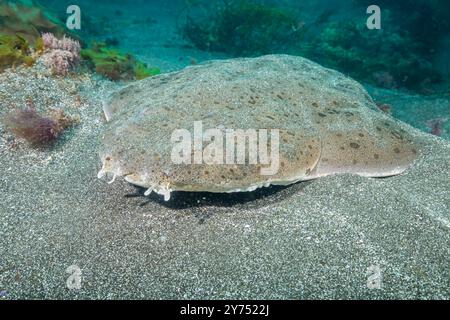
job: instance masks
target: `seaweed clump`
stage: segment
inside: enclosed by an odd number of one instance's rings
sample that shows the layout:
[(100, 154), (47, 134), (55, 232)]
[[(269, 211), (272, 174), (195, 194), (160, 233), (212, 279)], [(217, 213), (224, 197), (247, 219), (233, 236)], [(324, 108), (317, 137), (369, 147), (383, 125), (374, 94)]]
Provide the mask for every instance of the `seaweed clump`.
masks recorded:
[(37, 54), (42, 54), (44, 50), (43, 40), (41, 34), (49, 32), (59, 37), (63, 36), (65, 32), (64, 25), (47, 10), (32, 0), (24, 0), (10, 1), (0, 0), (0, 73), (9, 67), (14, 67), (23, 64), (30, 66), (34, 64)]
[(206, 50), (224, 52), (236, 56), (252, 56), (271, 53), (284, 52), (297, 44), (302, 35), (302, 29), (299, 24), (297, 16), (291, 11), (285, 8), (249, 2), (250, 1), (237, 1), (235, 2), (227, 3), (204, 19), (188, 16), (185, 24), (182, 30), (184, 37), (190, 41), (195, 46), (201, 50)]
[(24, 38), (18, 35), (13, 36), (7, 35), (0, 35), (0, 71), (2, 71), (9, 67), (13, 66), (14, 67), (21, 64), (25, 64), (31, 66), (34, 62), (34, 58), (30, 54), (30, 49), (28, 41)]
[(12, 1), (0, 0), (0, 34), (13, 36), (17, 35), (25, 39), (32, 45), (38, 40), (43, 32), (50, 32), (58, 36), (62, 36), (65, 31), (63, 24), (54, 16), (42, 7), (32, 0), (22, 0)]
[[(384, 0), (378, 0), (377, 4), (383, 8), (384, 12), (392, 16), (392, 20), (403, 30), (407, 31), (417, 46), (417, 50), (424, 54), (429, 54), (433, 55), (440, 45), (440, 41), (450, 33), (450, 22), (447, 15), (450, 11), (450, 1), (446, 0), (404, 0), (400, 1)], [(357, 0), (357, 2), (365, 7), (373, 3), (371, 0)]]
[(78, 63), (80, 59), (80, 53), (81, 47), (78, 41), (77, 41), (65, 36), (61, 39), (57, 39), (53, 34), (49, 33), (42, 34), (43, 50), (45, 52), (43, 55), (43, 60), (44, 64), (52, 70), (54, 74), (66, 76)]
[(418, 90), (427, 84), (439, 82), (441, 77), (430, 61), (420, 53), (417, 42), (406, 32), (401, 32), (394, 27), (372, 32), (367, 30), (366, 26), (358, 21), (333, 22), (325, 27), (319, 36), (313, 40), (311, 45), (302, 54), (326, 66), (343, 71), (358, 79), (370, 82), (379, 86), (391, 89), (401, 87)]
[[(302, 54), (327, 66), (341, 70), (360, 80), (371, 82), (376, 85), (387, 88), (405, 88), (414, 90), (424, 93), (429, 92), (431, 86), (442, 82), (444, 75), (435, 60), (436, 54), (442, 51), (442, 45), (450, 31), (450, 23), (448, 19), (448, 13), (450, 9), (450, 2), (446, 0), (409, 0), (399, 1), (381, 0), (376, 3), (382, 8), (382, 30), (367, 30), (365, 21), (352, 19), (344, 22), (335, 22), (328, 24), (312, 42), (310, 48)], [(361, 7), (357, 10), (363, 10), (374, 1), (367, 0), (354, 0)]]
[(138, 60), (130, 54), (124, 54), (116, 49), (107, 47), (107, 45), (103, 43), (96, 43), (90, 48), (81, 50), (81, 57), (89, 63), (90, 67), (94, 69), (96, 73), (100, 74), (113, 81), (122, 80), (139, 80), (159, 74), (160, 70), (157, 68), (150, 68), (144, 63)]
[(62, 110), (53, 110), (51, 117), (45, 117), (38, 114), (35, 108), (29, 107), (25, 109), (20, 109), (6, 115), (3, 120), (3, 124), (6, 130), (10, 132), (15, 136), (24, 139), (34, 146), (42, 147), (53, 143), (59, 138), (63, 131), (77, 123), (80, 120), (66, 116)]

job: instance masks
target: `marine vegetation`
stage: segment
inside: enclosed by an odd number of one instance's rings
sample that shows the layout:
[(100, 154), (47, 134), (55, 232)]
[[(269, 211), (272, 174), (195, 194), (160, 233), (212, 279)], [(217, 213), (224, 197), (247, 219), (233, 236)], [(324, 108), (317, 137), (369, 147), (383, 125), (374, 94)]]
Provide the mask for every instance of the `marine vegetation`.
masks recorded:
[(4, 35), (19, 36), (27, 40), (31, 45), (35, 44), (36, 40), (40, 38), (41, 34), (45, 32), (50, 32), (54, 34), (58, 37), (62, 37), (65, 32), (66, 32), (63, 24), (54, 16), (42, 7), (32, 0), (20, 0), (14, 1), (0, 0), (0, 34)]
[(4, 70), (9, 67), (13, 66), (14, 67), (21, 64), (25, 64), (30, 66), (34, 63), (34, 59), (30, 55), (30, 49), (28, 41), (24, 38), (18, 35), (10, 36), (12, 35), (4, 35), (0, 34), (0, 72)]
[(26, 140), (33, 146), (38, 146), (40, 147), (48, 145), (56, 141), (63, 131), (77, 123), (78, 123), (78, 119), (69, 117), (60, 109), (54, 109), (51, 113), (51, 117), (46, 117), (39, 115), (35, 108), (31, 107), (27, 107), (26, 109), (18, 109), (6, 115), (2, 121), (6, 130), (15, 136)]
[(429, 129), (430, 133), (436, 136), (440, 136), (439, 137), (443, 136), (446, 130), (445, 129), (445, 124), (449, 122), (447, 121), (450, 120), (450, 118), (446, 117), (447, 118), (440, 118), (432, 119), (428, 120), (426, 124)]
[(42, 58), (42, 60), (47, 67), (51, 68), (54, 74), (59, 75), (67, 75), (71, 69), (75, 67), (80, 60), (80, 53), (81, 47), (78, 41), (72, 39), (64, 35), (62, 39), (57, 39), (53, 34), (49, 33), (42, 34), (42, 40), (44, 52)]
[(99, 74), (100, 74), (113, 81), (122, 80), (140, 80), (160, 73), (159, 68), (149, 68), (145, 63), (138, 61), (135, 57), (130, 54), (123, 54), (117, 49), (108, 47), (105, 43), (96, 43), (90, 48), (81, 50), (81, 57), (86, 60), (92, 69)]
[(229, 53), (234, 56), (252, 56), (286, 51), (291, 46), (296, 44), (301, 37), (302, 33), (298, 25), (298, 19), (295, 13), (285, 8), (255, 3), (248, 1), (234, 1), (232, 2), (224, 2), (223, 6), (213, 6), (213, 11), (203, 18), (188, 14), (186, 22), (182, 28), (183, 35), (199, 49)]
[[(28, 0), (10, 1), (0, 0), (0, 72), (9, 67), (14, 67), (24, 63), (29, 66), (32, 65), (37, 57), (34, 53), (42, 54), (45, 48), (41, 35), (48, 33), (60, 38), (67, 32), (61, 22), (33, 0)], [(56, 73), (65, 73), (64, 61), (70, 61), (69, 55), (63, 59), (55, 57), (60, 55), (53, 57), (54, 66), (59, 63)]]
[[(389, 88), (407, 88), (426, 93), (431, 85), (439, 83), (443, 77), (438, 67), (433, 64), (435, 55), (439, 51), (443, 41), (450, 31), (450, 23), (447, 16), (450, 11), (450, 2), (446, 0), (415, 0), (395, 1), (381, 0), (376, 3), (382, 8), (382, 29), (368, 31), (363, 20), (350, 20), (330, 23), (311, 43), (306, 51), (299, 53), (325, 65), (348, 73), (355, 78), (373, 83), (378, 86)], [(374, 2), (368, 0), (355, 0), (360, 6), (361, 11)]]
[[(219, 0), (208, 2), (201, 0), (189, 0), (186, 9), (186, 22), (180, 27), (184, 37), (196, 47), (202, 50), (223, 52), (235, 56), (254, 56), (271, 53), (285, 53), (304, 56), (326, 66), (347, 73), (356, 79), (387, 88), (407, 88), (427, 93), (431, 85), (438, 84), (442, 79), (441, 71), (433, 63), (434, 56), (441, 46), (441, 41), (449, 34), (450, 26), (447, 13), (450, 9), (450, 2), (445, 0), (419, 1), (410, 0), (399, 2), (383, 0), (377, 3), (382, 7), (382, 30), (368, 30), (366, 26), (366, 18), (363, 14), (357, 18), (341, 18), (330, 20), (330, 16), (337, 13), (331, 9), (325, 11), (316, 18), (304, 16), (287, 6), (273, 6), (257, 0)], [(365, 12), (368, 5), (373, 4), (368, 0), (355, 0), (358, 12)]]
[(344, 22), (334, 22), (329, 24), (305, 51), (301, 52), (301, 54), (329, 67), (345, 72), (358, 79), (371, 82), (379, 86), (390, 88), (403, 87), (415, 89), (420, 89), (422, 85), (440, 81), (440, 75), (433, 67), (431, 62), (419, 54), (417, 44), (409, 34), (392, 28), (373, 31), (368, 31), (364, 23), (357, 21), (346, 21)]
[[(449, 34), (450, 30), (450, 22), (448, 18), (450, 10), (450, 2), (447, 0), (404, 0), (400, 1), (380, 0), (376, 2), (383, 10), (382, 12), (391, 16), (393, 21), (403, 30), (407, 30), (411, 38), (416, 42), (418, 50), (424, 54), (434, 54), (440, 43), (441, 39)], [(356, 0), (365, 7), (374, 3), (370, 0)]]

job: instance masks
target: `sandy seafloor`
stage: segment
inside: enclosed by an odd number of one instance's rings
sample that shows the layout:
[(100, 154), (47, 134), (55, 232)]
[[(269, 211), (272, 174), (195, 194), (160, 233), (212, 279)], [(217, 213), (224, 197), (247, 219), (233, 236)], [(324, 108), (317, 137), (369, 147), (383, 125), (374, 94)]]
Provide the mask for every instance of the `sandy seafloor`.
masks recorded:
[[(30, 69), (11, 70), (0, 75), (0, 96), (6, 109), (20, 107), (31, 94), (38, 109), (43, 112), (48, 104), (63, 108), (67, 114), (81, 117), (81, 124), (65, 134), (62, 140), (50, 150), (36, 150), (21, 142), (13, 148), (7, 134), (2, 133), (0, 149), (0, 290), (4, 298), (238, 298), (302, 299), (315, 298), (449, 298), (450, 191), (449, 187), (450, 145), (448, 141), (413, 129), (419, 139), (426, 141), (427, 149), (410, 170), (399, 176), (383, 179), (372, 179), (349, 175), (333, 176), (284, 188), (263, 189), (253, 193), (226, 195), (176, 193), (168, 203), (156, 196), (145, 198), (143, 192), (120, 179), (111, 185), (95, 177), (101, 165), (97, 154), (98, 139), (105, 121), (101, 109), (101, 99), (117, 85), (84, 75), (63, 79), (56, 79), (38, 65)], [(82, 271), (82, 289), (68, 290), (66, 268), (76, 264)], [(378, 266), (382, 273), (382, 289), (367, 289), (367, 269)]]
[[(59, 143), (49, 150), (30, 149), (24, 142), (12, 148), (9, 136), (0, 129), (0, 299), (32, 298), (105, 299), (145, 298), (154, 299), (312, 299), (316, 298), (363, 299), (450, 299), (450, 276), (450, 142), (413, 129), (418, 139), (425, 141), (428, 147), (415, 164), (404, 175), (383, 179), (372, 179), (350, 175), (332, 176), (286, 188), (269, 188), (246, 194), (224, 195), (176, 193), (167, 204), (159, 196), (144, 197), (143, 192), (120, 179), (110, 185), (96, 177), (101, 164), (96, 151), (104, 124), (100, 100), (119, 85), (85, 75), (56, 79), (38, 67), (8, 71), (0, 75), (0, 116), (12, 109), (24, 106), (27, 98), (31, 97), (40, 111), (45, 112), (48, 106), (63, 108), (67, 113), (81, 118), (81, 124), (67, 132)], [(176, 70), (188, 64), (191, 56), (200, 61), (223, 57), (193, 51), (179, 46), (167, 46), (163, 40), (162, 32), (148, 33), (148, 37), (154, 37), (151, 47), (146, 49), (123, 36), (124, 45), (136, 46), (138, 57), (167, 71)], [(425, 99), (430, 107), (422, 112), (433, 112), (434, 107), (445, 115), (449, 101), (445, 98), (434, 99), (371, 88), (376, 100), (388, 100), (399, 113), (413, 103), (422, 105)], [(77, 265), (82, 271), (81, 290), (67, 289), (67, 267)], [(372, 267), (381, 269), (381, 289), (368, 289), (367, 282)]]

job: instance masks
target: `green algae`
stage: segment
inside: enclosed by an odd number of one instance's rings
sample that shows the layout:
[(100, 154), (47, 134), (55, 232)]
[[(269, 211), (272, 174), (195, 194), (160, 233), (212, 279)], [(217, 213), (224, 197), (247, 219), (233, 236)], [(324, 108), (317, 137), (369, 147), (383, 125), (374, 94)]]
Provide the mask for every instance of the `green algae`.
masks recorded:
[(117, 49), (108, 47), (103, 43), (97, 43), (90, 48), (81, 50), (81, 54), (82, 58), (87, 61), (95, 72), (104, 76), (113, 81), (122, 80), (139, 80), (159, 74), (160, 70), (157, 68), (150, 68), (142, 62), (138, 61), (135, 57), (130, 54), (124, 54)]
[(238, 1), (229, 4), (213, 13), (214, 18), (208, 17), (204, 20), (196, 18), (188, 18), (183, 30), (184, 36), (194, 44), (198, 49), (224, 52), (237, 56), (253, 56), (263, 54), (278, 52), (288, 49), (286, 46), (296, 45), (302, 35), (301, 28), (298, 28), (298, 18), (293, 12), (285, 8), (253, 3), (246, 1)]
[(424, 83), (439, 81), (439, 75), (433, 68), (431, 62), (426, 60), (418, 54), (417, 46), (413, 38), (405, 32), (401, 33), (394, 28), (387, 27), (383, 30), (369, 32), (363, 23), (356, 21), (330, 23), (323, 29), (317, 38), (312, 41), (312, 45), (307, 49), (298, 53), (316, 61), (328, 67), (344, 71), (356, 78), (387, 88), (405, 87), (417, 90)]
[(65, 29), (64, 24), (46, 9), (32, 0), (28, 0), (10, 1), (0, 0), (0, 34), (4, 34), (13, 36), (18, 35), (26, 39), (29, 43), (34, 45), (35, 43), (40, 37), (42, 33), (50, 32), (56, 35), (54, 36), (60, 37), (67, 33)]
[(9, 67), (19, 65), (24, 63), (29, 66), (34, 63), (34, 59), (29, 55), (30, 49), (28, 41), (20, 36), (16, 35), (17, 36), (4, 35), (0, 34), (0, 71), (2, 71)]

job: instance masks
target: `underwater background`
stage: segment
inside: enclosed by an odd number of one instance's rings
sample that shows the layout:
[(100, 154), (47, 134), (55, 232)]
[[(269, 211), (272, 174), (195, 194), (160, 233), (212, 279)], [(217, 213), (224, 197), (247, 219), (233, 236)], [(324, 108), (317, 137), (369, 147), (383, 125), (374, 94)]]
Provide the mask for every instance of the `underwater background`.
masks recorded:
[[(424, 131), (448, 138), (450, 107), (448, 100), (450, 93), (450, 61), (449, 57), (450, 41), (450, 25), (448, 17), (450, 2), (445, 0), (393, 1), (380, 0), (375, 3), (381, 8), (381, 29), (369, 30), (365, 23), (370, 16), (366, 11), (372, 0), (312, 0), (308, 1), (288, 0), (186, 0), (158, 1), (154, 0), (106, 1), (60, 1), (49, 0), (31, 1), (7, 1), (1, 0), (2, 14), (0, 18), (0, 34), (14, 34), (19, 30), (32, 43), (38, 32), (59, 30), (55, 33), (68, 33), (80, 40), (84, 49), (82, 56), (100, 74), (115, 81), (140, 79), (157, 73), (178, 70), (186, 66), (207, 60), (237, 57), (253, 57), (273, 53), (282, 53), (303, 56), (327, 67), (341, 71), (364, 84), (382, 110)], [(81, 29), (70, 31), (64, 25), (68, 16), (65, 9), (74, 3), (81, 8)], [(134, 64), (132, 73), (123, 63), (104, 65), (105, 59), (126, 61), (126, 54), (130, 54)], [(43, 15), (27, 14), (26, 7), (38, 9)], [(17, 4), (16, 13), (11, 8), (11, 4)], [(58, 27), (50, 26), (48, 20)]]

